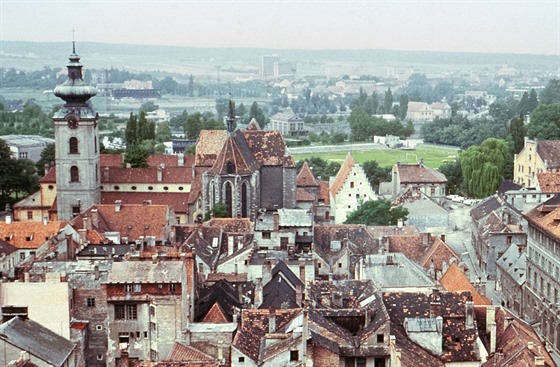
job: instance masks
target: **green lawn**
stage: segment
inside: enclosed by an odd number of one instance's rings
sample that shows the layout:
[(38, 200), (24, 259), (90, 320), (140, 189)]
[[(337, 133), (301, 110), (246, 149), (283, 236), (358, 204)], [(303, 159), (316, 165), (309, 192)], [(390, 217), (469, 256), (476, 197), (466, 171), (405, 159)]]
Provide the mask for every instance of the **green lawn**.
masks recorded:
[[(393, 166), (396, 162), (411, 163), (416, 163), (418, 159), (423, 159), (424, 163), (431, 168), (437, 168), (442, 164), (444, 160), (450, 160), (454, 157), (458, 156), (458, 149), (444, 147), (424, 146), (418, 146), (415, 150), (385, 149), (361, 150), (351, 151), (352, 156), (357, 162), (362, 163), (366, 161), (375, 160), (382, 166)], [(326, 152), (324, 153), (300, 154), (291, 155), (295, 161), (301, 160), (313, 156), (317, 156), (328, 161), (334, 161), (342, 163), (348, 152)]]

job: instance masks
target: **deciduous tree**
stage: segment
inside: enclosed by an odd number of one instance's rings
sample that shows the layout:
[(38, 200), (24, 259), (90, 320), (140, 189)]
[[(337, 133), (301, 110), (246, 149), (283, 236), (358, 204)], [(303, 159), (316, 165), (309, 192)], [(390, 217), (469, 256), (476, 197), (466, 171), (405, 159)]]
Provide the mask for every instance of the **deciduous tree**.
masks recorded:
[(371, 200), (363, 203), (354, 211), (350, 212), (347, 217), (345, 224), (363, 224), (372, 226), (395, 225), (401, 220), (406, 221), (408, 214), (408, 209), (401, 207), (396, 207), (392, 208), (389, 200)]

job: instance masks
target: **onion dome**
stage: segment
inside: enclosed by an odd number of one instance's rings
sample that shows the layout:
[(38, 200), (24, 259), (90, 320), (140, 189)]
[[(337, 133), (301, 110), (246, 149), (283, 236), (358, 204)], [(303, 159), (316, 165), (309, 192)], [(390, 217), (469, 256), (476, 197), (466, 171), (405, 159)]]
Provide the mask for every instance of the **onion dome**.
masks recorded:
[(68, 73), (68, 79), (62, 84), (55, 87), (54, 94), (58, 97), (62, 99), (68, 104), (85, 104), (89, 99), (97, 94), (97, 89), (84, 83), (82, 75), (82, 69), (83, 65), (79, 62), (80, 58), (75, 51), (75, 43), (73, 43), (73, 52), (69, 57), (69, 61), (67, 65)]

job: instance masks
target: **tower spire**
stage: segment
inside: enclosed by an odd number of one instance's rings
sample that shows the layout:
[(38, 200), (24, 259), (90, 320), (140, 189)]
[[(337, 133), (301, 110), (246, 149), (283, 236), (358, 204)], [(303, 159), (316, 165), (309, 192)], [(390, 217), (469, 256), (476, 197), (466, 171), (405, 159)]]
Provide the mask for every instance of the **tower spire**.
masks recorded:
[(226, 120), (227, 124), (227, 130), (229, 135), (232, 135), (233, 132), (235, 127), (235, 105), (231, 97), (231, 92), (230, 90), (229, 97), (229, 104), (228, 115)]

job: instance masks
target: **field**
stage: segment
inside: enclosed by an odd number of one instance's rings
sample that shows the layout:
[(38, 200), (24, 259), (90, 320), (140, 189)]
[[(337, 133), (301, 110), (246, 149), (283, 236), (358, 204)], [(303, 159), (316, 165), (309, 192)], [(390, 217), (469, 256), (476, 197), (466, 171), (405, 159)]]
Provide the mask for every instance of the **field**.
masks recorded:
[[(411, 163), (415, 163), (422, 158), (427, 166), (431, 168), (437, 168), (445, 161), (453, 160), (458, 154), (458, 148), (454, 148), (434, 146), (420, 145), (413, 150), (388, 149), (356, 150), (351, 152), (352, 156), (358, 163), (362, 163), (366, 161), (375, 160), (382, 166), (393, 166), (396, 162)], [(342, 163), (347, 155), (347, 151), (339, 151), (337, 152), (326, 152), (302, 154), (293, 154), (292, 157), (296, 161), (314, 156), (322, 158), (328, 161), (334, 161)]]

